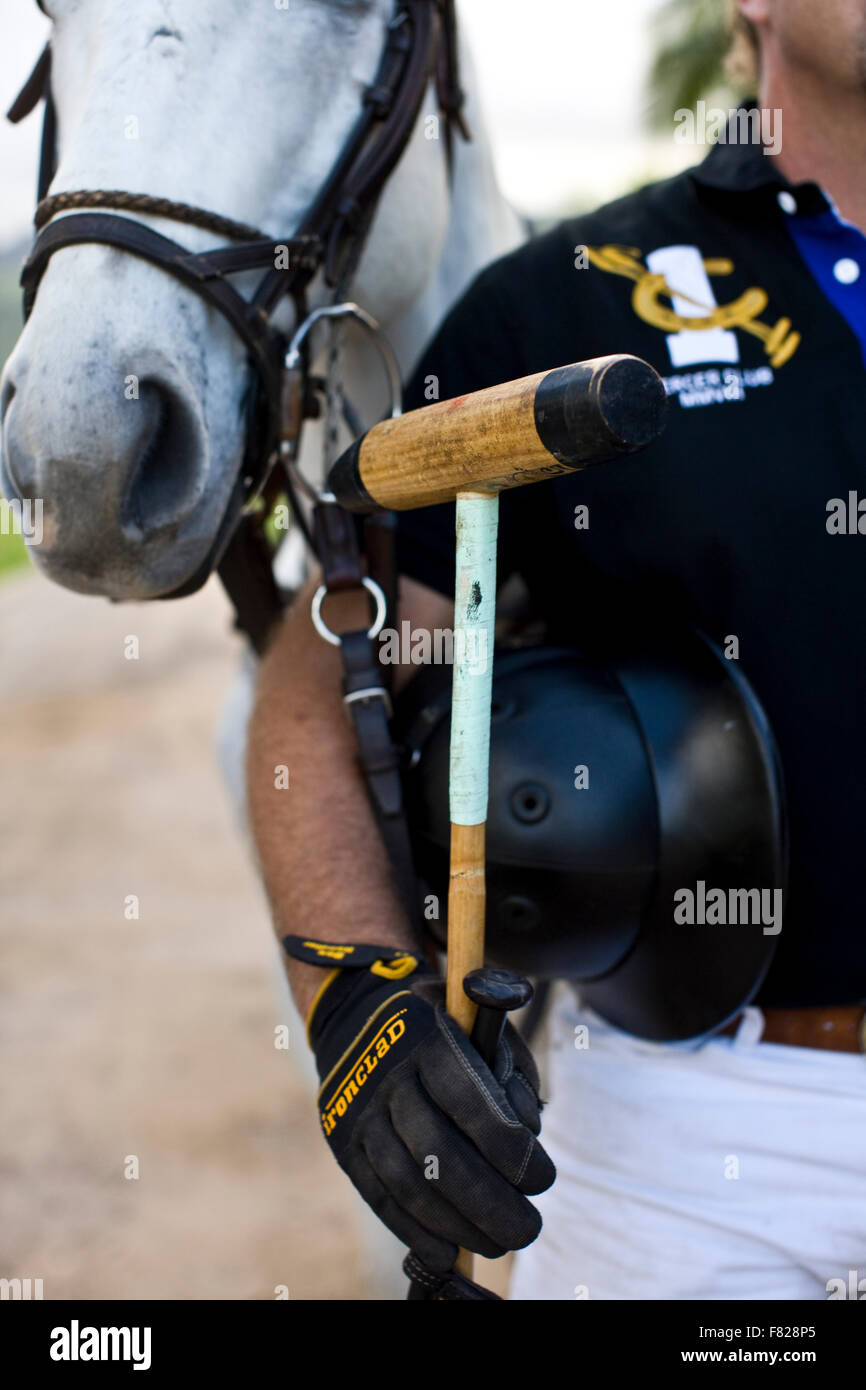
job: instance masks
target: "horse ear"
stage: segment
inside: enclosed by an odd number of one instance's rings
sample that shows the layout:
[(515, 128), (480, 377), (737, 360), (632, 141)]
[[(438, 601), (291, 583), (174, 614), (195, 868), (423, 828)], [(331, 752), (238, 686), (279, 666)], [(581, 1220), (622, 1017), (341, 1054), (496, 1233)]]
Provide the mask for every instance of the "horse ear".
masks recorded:
[(38, 103), (47, 93), (50, 79), (51, 57), (50, 43), (46, 43), (33, 69), (6, 114), (7, 119), (12, 123), (18, 123), (33, 111)]

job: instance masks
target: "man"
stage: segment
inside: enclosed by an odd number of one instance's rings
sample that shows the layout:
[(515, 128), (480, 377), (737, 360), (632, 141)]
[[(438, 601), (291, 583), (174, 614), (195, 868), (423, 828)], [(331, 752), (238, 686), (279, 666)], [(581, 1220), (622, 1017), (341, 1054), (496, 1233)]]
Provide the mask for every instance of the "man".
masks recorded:
[[(531, 1060), (498, 1058), (495, 1084), (462, 1043), (460, 1062), (494, 1119), (459, 1155), (460, 1183), (449, 1176), (447, 1200), (431, 1200), (421, 1152), (439, 1122), (445, 1147), (464, 1123), (465, 1091), (452, 1103), (432, 1059), (434, 1106), (416, 1067), (379, 1106), (404, 1113), (408, 1164), (389, 1157), (357, 1186), (408, 1244), (428, 1231), (426, 1257), (440, 1269), (466, 1222), (483, 1232), (473, 1249), (519, 1248), (512, 1298), (820, 1299), (866, 1274), (866, 1068), (862, 1054), (866, 967), (862, 849), (866, 810), (866, 663), (861, 652), (866, 565), (866, 184), (866, 12), (860, 0), (737, 0), (759, 60), (761, 110), (777, 122), (771, 156), (735, 121), (701, 166), (553, 231), (483, 272), (448, 319), (417, 369), (408, 405), (451, 396), (568, 362), (617, 351), (635, 352), (660, 370), (671, 398), (667, 430), (643, 455), (502, 496), (500, 579), (518, 571), (551, 631), (577, 634), (674, 616), (695, 623), (738, 659), (766, 709), (780, 749), (787, 789), (792, 867), (776, 962), (738, 1027), (699, 1046), (641, 1043), (582, 1010), (566, 988), (551, 1019), (545, 1146), (559, 1171), (557, 1183), (537, 1142), (538, 1111)], [(358, 774), (333, 653), (316, 639), (302, 600), (288, 617), (265, 664), (251, 737), (249, 798), (278, 933), (413, 950)], [(401, 614), (414, 629), (450, 627), (454, 514), (439, 508), (401, 517)], [(325, 1026), (324, 1071), (353, 1044), (352, 1027), (376, 993), (344, 970)], [(291, 973), (299, 1006), (306, 1012), (322, 987), (322, 967), (294, 961)], [(292, 764), (292, 801), (270, 791), (275, 761)], [(587, 1050), (572, 1045), (581, 1023), (590, 1029)], [(534, 1243), (531, 1196), (545, 1230)], [(367, 1156), (378, 1162), (374, 1125)]]

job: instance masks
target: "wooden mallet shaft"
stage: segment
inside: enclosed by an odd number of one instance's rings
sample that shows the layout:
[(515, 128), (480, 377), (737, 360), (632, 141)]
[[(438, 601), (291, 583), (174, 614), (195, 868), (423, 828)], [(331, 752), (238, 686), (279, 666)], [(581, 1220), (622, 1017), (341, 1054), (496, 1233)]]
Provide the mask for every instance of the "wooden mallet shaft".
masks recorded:
[[(665, 390), (655, 370), (637, 357), (617, 355), (569, 365), (422, 408), (375, 426), (338, 459), (329, 475), (328, 486), (340, 505), (356, 513), (411, 509), (456, 500), (456, 566), (450, 772), (451, 853), (448, 910), (446, 1007), (468, 1037), (478, 1010), (463, 988), (465, 976), (483, 965), (485, 914), (485, 829), (489, 780), (490, 723), (496, 594), (496, 553), (499, 491), (542, 480), (642, 448), (659, 434), (664, 420)], [(471, 1279), (473, 1255), (461, 1250), (456, 1266)]]
[(483, 965), (484, 947), (485, 898), (484, 852), (489, 780), (490, 721), (496, 594), (496, 557), (499, 498), (474, 492), (459, 493), (456, 502), (456, 546), (454, 644), (449, 783), (451, 846), (448, 911), (447, 1009), (469, 1036), (477, 1009), (462, 990), (465, 974)]
[[(490, 727), (496, 596), (496, 564), (499, 496), (475, 492), (460, 492), (456, 499), (456, 537), (454, 646), (449, 783), (451, 835), (447, 935), (446, 1009), (469, 1037), (478, 1011), (462, 985), (467, 974), (483, 966), (485, 922), (485, 827), (488, 805)], [(471, 1279), (473, 1267), (472, 1252), (460, 1251), (456, 1267)]]

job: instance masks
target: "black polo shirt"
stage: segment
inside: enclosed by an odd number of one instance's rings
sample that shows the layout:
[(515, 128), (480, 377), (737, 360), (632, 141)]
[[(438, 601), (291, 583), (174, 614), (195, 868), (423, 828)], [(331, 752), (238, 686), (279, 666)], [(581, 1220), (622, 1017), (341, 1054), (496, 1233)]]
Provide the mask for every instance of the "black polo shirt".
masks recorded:
[[(670, 399), (667, 429), (643, 454), (501, 497), (500, 582), (515, 570), (524, 575), (538, 613), (578, 638), (672, 617), (693, 621), (723, 646), (730, 635), (739, 640), (739, 666), (764, 704), (778, 742), (787, 788), (791, 846), (789, 892), (777, 957), (759, 998), (766, 1004), (836, 1004), (866, 1000), (866, 658), (863, 611), (866, 594), (866, 536), (856, 532), (857, 501), (866, 497), (866, 383), (860, 343), (848, 320), (822, 290), (788, 224), (791, 217), (819, 218), (829, 206), (815, 185), (788, 186), (760, 147), (718, 144), (701, 166), (558, 227), (484, 270), (443, 324), (408, 385), (408, 408), (427, 404), (434, 389), (442, 399), (581, 359), (625, 350), (648, 360), (665, 379)], [(436, 507), (400, 516), (400, 571), (448, 594), (453, 584), (453, 507)], [(828, 503), (842, 499), (855, 533), (828, 532)], [(588, 506), (588, 529), (574, 528), (578, 506)]]

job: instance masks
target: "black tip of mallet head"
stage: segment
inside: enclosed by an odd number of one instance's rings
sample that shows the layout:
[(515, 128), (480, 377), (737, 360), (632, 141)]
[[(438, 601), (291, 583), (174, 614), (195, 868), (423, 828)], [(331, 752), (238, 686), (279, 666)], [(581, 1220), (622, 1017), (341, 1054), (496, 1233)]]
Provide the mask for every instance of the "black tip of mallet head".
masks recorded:
[(629, 454), (645, 447), (659, 435), (664, 425), (667, 409), (666, 391), (661, 378), (652, 366), (640, 358), (625, 354), (554, 369), (547, 374), (539, 385), (534, 404), (536, 430), (543, 444), (559, 461), (571, 467), (594, 464), (618, 455)]

